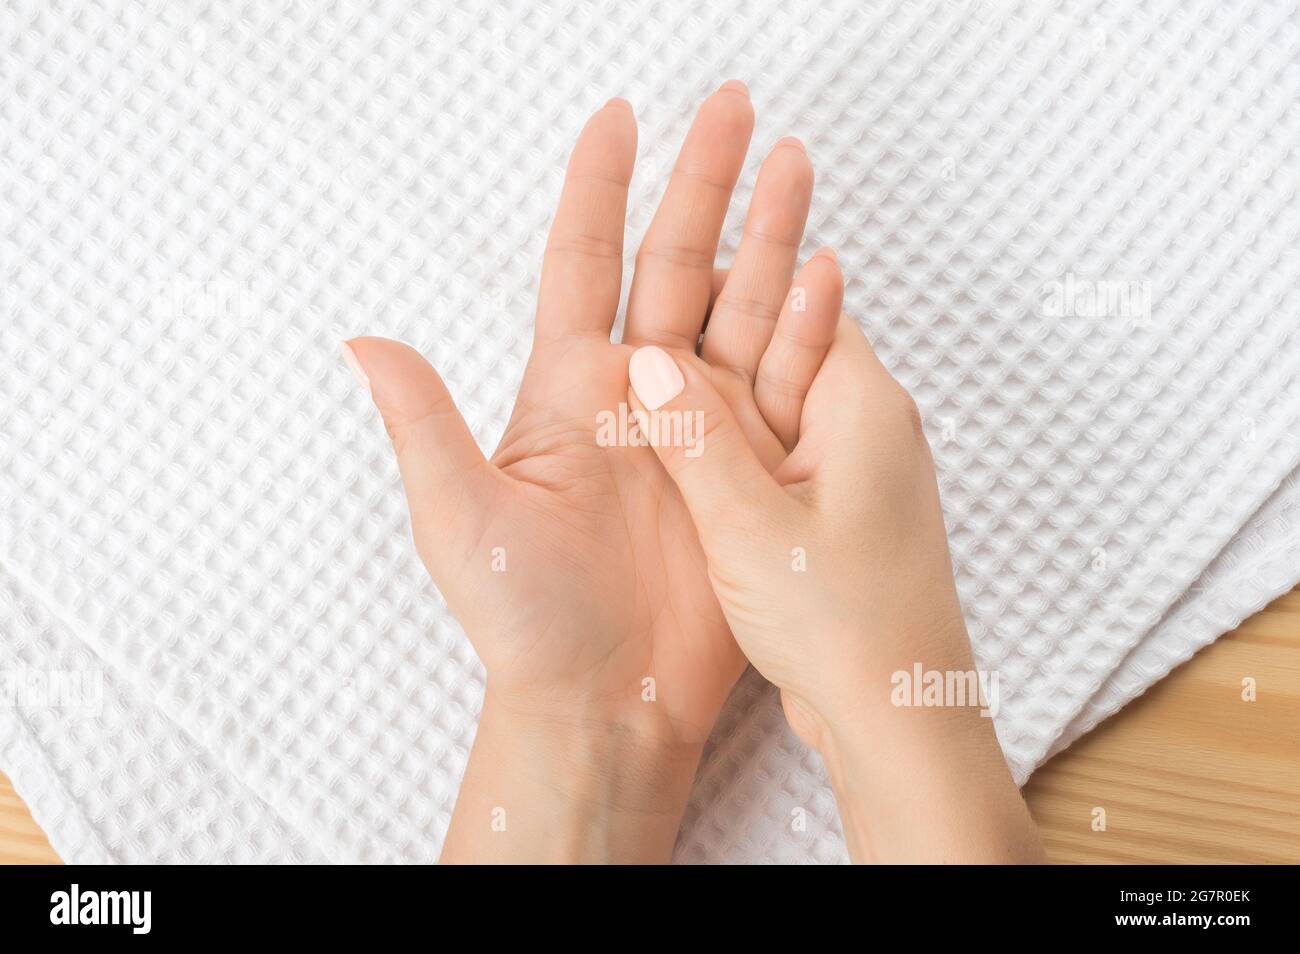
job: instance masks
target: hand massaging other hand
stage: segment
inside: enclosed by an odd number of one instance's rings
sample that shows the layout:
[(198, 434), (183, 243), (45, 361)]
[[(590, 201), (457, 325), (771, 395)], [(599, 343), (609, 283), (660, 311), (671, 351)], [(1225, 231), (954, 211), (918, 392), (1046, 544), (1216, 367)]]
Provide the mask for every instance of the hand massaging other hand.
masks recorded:
[(977, 701), (917, 708), (896, 705), (897, 672), (976, 673), (953, 578), (932, 458), (913, 399), (885, 370), (855, 322), (842, 315), (829, 351), (817, 346), (820, 367), (804, 399), (796, 446), (774, 470), (756, 452), (726, 397), (716, 387), (717, 374), (689, 349), (640, 348), (630, 359), (630, 400), (642, 413), (702, 415), (707, 444), (698, 455), (665, 441), (653, 446), (691, 511), (706, 557), (709, 577), (735, 639), (755, 668), (780, 689), (783, 707), (793, 731), (822, 754), (835, 789), (851, 856), (858, 861), (1041, 861), (1035, 829), (1002, 756), (993, 728)]
[[(812, 168), (800, 143), (779, 141), (762, 166), (734, 266), (717, 289), (712, 267), (719, 235), (753, 127), (753, 113), (745, 87), (732, 81), (704, 102), (682, 148), (667, 191), (637, 256), (623, 343), (609, 341), (620, 292), (626, 195), (635, 156), (636, 128), (629, 104), (615, 99), (591, 118), (575, 145), (544, 260), (533, 348), (511, 420), (492, 459), (483, 458), (436, 372), (411, 348), (383, 339), (359, 338), (345, 345), (345, 356), (372, 393), (395, 445), (419, 553), (485, 663), (487, 690), (475, 745), (444, 850), (444, 860), (667, 860), (703, 741), (745, 663), (728, 622), (761, 654), (764, 629), (730, 617), (746, 604), (739, 594), (706, 561), (686, 502), (715, 541), (728, 538), (683, 462), (698, 458), (700, 479), (728, 460), (756, 462), (764, 479), (793, 472), (786, 457), (800, 439), (803, 400), (836, 333), (843, 279), (829, 249), (812, 258), (791, 282), (811, 196)], [(600, 439), (597, 422), (627, 399), (629, 374), (643, 400), (703, 412), (704, 429), (679, 450)], [(767, 501), (762, 483), (750, 492), (729, 478), (735, 505), (763, 526), (778, 517), (757, 512)], [(837, 643), (821, 646), (805, 624), (788, 647), (815, 650), (831, 668)], [(772, 623), (798, 616), (798, 592)], [(689, 390), (678, 389), (679, 366), (688, 368)], [(840, 710), (808, 703), (818, 719)], [(694, 395), (719, 403), (685, 408)], [(760, 654), (759, 670), (780, 672)], [(799, 700), (815, 690), (801, 681)]]

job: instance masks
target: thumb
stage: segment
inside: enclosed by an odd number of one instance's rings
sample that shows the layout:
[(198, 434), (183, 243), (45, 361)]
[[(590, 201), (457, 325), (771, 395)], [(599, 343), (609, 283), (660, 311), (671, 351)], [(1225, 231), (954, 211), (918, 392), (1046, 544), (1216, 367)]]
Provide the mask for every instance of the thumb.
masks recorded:
[(466, 538), (463, 534), (489, 511), (494, 471), (484, 457), (438, 373), (416, 350), (402, 343), (377, 337), (361, 337), (342, 343), (344, 359), (362, 384), (368, 387), (394, 446), (410, 512), (417, 548), (435, 576), (434, 564), (442, 562), (438, 554), (448, 555), (446, 545)]
[(629, 363), (630, 403), (638, 415), (638, 425), (681, 493), (703, 541), (709, 539), (727, 519), (750, 522), (757, 507), (770, 508), (779, 504), (785, 495), (758, 458), (725, 399), (710, 380), (710, 367), (691, 353), (679, 352), (675, 357), (657, 346), (644, 346), (633, 352)]

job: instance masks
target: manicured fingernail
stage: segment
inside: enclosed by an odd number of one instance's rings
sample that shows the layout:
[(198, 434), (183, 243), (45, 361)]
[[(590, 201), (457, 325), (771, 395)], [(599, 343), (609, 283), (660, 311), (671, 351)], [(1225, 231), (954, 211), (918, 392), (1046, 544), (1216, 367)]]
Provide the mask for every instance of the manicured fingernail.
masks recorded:
[(341, 345), (344, 360), (350, 370), (359, 382), (368, 389), (370, 385), (369, 379), (356, 356), (355, 352), (345, 340)]
[(629, 374), (631, 385), (637, 396), (648, 410), (656, 410), (681, 392), (685, 385), (683, 374), (671, 357), (663, 350), (655, 346), (644, 346), (635, 351), (630, 359)]
[(777, 141), (774, 148), (786, 146), (795, 147), (806, 154), (806, 148), (799, 138), (792, 136), (787, 136)]
[(750, 94), (748, 87), (742, 82), (738, 80), (729, 80), (720, 86), (720, 91), (727, 90), (735, 90), (748, 98)]
[(631, 110), (632, 108), (631, 104), (627, 99), (620, 97), (614, 97), (607, 101), (605, 105), (607, 107), (619, 107)]
[(830, 246), (824, 246), (815, 252), (813, 257), (826, 257), (837, 263), (838, 261), (838, 257), (834, 248)]

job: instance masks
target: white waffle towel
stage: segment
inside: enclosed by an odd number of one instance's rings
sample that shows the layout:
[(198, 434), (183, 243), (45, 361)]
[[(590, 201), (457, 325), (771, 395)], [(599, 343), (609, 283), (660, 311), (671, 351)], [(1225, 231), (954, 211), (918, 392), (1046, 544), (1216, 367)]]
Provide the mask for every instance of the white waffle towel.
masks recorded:
[[(759, 112), (755, 144), (723, 243), (731, 254), (759, 158), (781, 134), (803, 137), (819, 173), (806, 250), (833, 243), (848, 274), (847, 304), (922, 407), (936, 455), (960, 588), (980, 666), (1002, 673), (998, 734), (1018, 778), (1300, 576), (1295, 530), (1300, 452), (1300, 44), (1295, 0), (920, 0), (721, 4), (577, 0), (541, 5), (462, 0), (224, 0), (196, 6), (155, 0), (10, 0), (0, 12), (0, 392), (0, 667), (31, 675), (98, 672), (99, 699), (92, 707), (0, 706), (0, 760), (67, 861), (433, 860), (437, 855), (472, 737), (483, 674), (416, 558), (387, 438), (338, 358), (338, 339), (367, 332), (408, 340), (434, 360), (485, 447), (503, 428), (527, 353), (540, 255), (570, 145), (588, 112), (616, 93), (636, 104), (642, 144), (629, 215), (629, 248), (640, 240), (695, 105), (725, 77), (745, 79)], [(784, 729), (770, 692), (751, 674), (737, 691), (714, 736), (677, 848), (681, 861), (842, 861), (838, 821), (818, 763)], [(807, 832), (790, 831), (790, 808), (807, 810)]]

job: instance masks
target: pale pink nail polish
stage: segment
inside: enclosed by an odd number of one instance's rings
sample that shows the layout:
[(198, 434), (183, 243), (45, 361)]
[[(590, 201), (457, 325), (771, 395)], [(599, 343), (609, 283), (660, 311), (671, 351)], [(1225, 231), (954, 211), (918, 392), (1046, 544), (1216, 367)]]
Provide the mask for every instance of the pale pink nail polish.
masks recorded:
[(681, 371), (671, 357), (662, 349), (655, 346), (644, 346), (635, 351), (630, 359), (629, 376), (632, 387), (636, 395), (648, 410), (656, 410), (684, 390), (685, 382)]
[(357, 379), (364, 387), (369, 388), (370, 384), (369, 379), (356, 356), (355, 352), (345, 340), (341, 345), (344, 360), (350, 370)]

